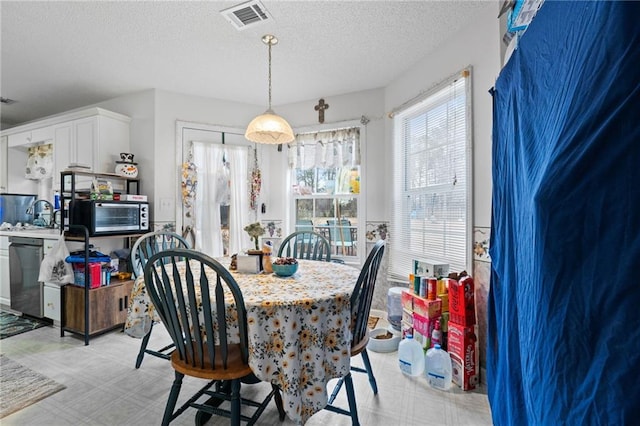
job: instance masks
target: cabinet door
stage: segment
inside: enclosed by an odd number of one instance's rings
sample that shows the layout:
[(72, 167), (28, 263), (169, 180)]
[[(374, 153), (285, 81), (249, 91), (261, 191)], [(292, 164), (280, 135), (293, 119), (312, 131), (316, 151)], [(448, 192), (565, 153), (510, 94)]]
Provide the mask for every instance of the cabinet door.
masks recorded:
[(97, 133), (98, 129), (97, 124), (97, 117), (88, 117), (90, 118), (81, 119), (73, 121), (73, 130), (74, 134), (72, 139), (75, 146), (76, 159), (72, 161), (79, 163), (89, 165), (94, 171), (98, 172), (95, 168), (96, 161), (94, 153), (95, 153), (95, 146), (97, 139)]
[(56, 126), (54, 134), (54, 169), (53, 184), (54, 190), (60, 188), (60, 172), (68, 167), (69, 163), (71, 162), (72, 152), (71, 144), (72, 128), (72, 124), (69, 122)]
[(120, 161), (120, 153), (125, 152), (131, 152), (130, 147), (130, 127), (129, 123), (118, 119), (107, 116), (98, 116), (98, 137), (95, 146), (94, 156), (95, 160), (95, 171), (101, 173), (106, 172), (113, 173), (115, 168), (115, 161)]
[(60, 305), (60, 289), (57, 285), (44, 283), (43, 292), (43, 311), (44, 317), (49, 318), (55, 321), (59, 322), (61, 314)]
[[(95, 166), (94, 159), (96, 138), (97, 136), (97, 117), (90, 117), (76, 120), (56, 126), (54, 140), (55, 173), (54, 174), (54, 190), (60, 188), (60, 172), (68, 167), (71, 163), (78, 163), (90, 166), (93, 170)], [(75, 182), (77, 187), (88, 188), (90, 184), (90, 178), (82, 178)], [(70, 188), (70, 183), (66, 183), (65, 187)]]
[[(128, 280), (123, 282), (112, 284), (111, 285), (89, 290), (89, 299), (90, 319), (89, 334), (99, 333), (120, 326), (126, 322), (128, 303), (133, 285), (133, 280)], [(65, 291), (65, 316), (66, 322), (65, 327), (74, 331), (84, 333), (84, 288), (72, 285), (68, 285), (64, 287)]]

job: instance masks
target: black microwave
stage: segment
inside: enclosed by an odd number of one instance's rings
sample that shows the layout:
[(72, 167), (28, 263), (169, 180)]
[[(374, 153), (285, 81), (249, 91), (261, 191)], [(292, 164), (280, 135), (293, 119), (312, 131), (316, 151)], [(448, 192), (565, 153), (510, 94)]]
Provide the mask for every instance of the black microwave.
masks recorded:
[(88, 230), (90, 236), (113, 235), (123, 235), (149, 232), (149, 204), (145, 202), (125, 201), (83, 200), (75, 200), (70, 203), (69, 207), (71, 220), (71, 224), (76, 225), (84, 225)]

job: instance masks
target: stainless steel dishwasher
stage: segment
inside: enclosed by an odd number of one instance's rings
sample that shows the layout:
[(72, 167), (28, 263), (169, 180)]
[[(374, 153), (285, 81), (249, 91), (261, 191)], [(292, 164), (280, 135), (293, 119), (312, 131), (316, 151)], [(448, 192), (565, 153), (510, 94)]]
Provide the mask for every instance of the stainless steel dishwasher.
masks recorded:
[(42, 285), (38, 280), (40, 265), (43, 258), (43, 240), (39, 238), (17, 237), (9, 237), (10, 287), (10, 303), (11, 309), (22, 313), (28, 315), (39, 318), (43, 318), (43, 305), (42, 298), (43, 292)]

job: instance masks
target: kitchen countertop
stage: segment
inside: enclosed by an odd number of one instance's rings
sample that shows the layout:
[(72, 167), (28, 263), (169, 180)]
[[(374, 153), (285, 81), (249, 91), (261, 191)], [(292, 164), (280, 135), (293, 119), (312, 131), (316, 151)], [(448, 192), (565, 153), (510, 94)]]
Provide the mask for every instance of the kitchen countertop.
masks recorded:
[(17, 237), (36, 238), (49, 239), (53, 239), (57, 240), (60, 235), (60, 229), (52, 229), (46, 228), (44, 229), (37, 229), (15, 230), (0, 230), (0, 236)]

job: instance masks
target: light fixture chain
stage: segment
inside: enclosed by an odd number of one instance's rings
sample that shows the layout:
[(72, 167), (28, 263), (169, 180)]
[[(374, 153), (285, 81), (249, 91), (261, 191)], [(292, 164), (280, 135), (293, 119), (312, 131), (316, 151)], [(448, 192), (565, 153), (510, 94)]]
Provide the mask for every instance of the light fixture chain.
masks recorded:
[(268, 45), (268, 101), (269, 99), (268, 110), (264, 113), (254, 118), (249, 124), (245, 133), (245, 137), (250, 141), (258, 143), (271, 144), (279, 144), (288, 143), (294, 141), (295, 137), (289, 123), (283, 118), (274, 113), (272, 109), (272, 46), (278, 43), (277, 38), (271, 34), (267, 34), (262, 37), (262, 42)]
[(271, 40), (268, 44), (268, 60), (269, 64), (268, 75), (268, 80), (269, 84), (268, 91), (269, 106), (269, 110), (271, 110), (272, 104), (271, 106), (272, 92), (272, 86), (271, 79), (272, 81), (271, 66), (272, 59), (271, 52), (272, 45)]

